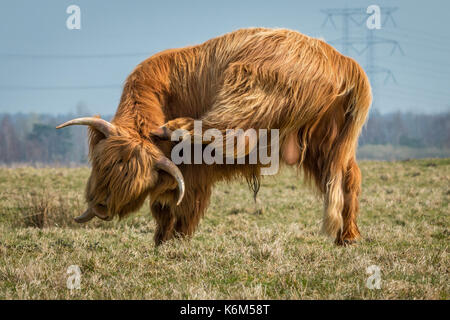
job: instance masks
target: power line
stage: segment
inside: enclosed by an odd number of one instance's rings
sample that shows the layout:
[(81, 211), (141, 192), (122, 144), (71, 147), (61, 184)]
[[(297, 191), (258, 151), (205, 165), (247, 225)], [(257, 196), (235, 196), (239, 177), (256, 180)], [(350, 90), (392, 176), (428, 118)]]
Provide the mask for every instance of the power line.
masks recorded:
[(112, 85), (102, 85), (80, 86), (20, 86), (8, 85), (0, 86), (0, 91), (10, 91), (31, 90), (29, 91), (38, 90), (87, 90), (110, 89), (119, 89), (123, 87), (120, 85), (114, 84), (110, 84)]
[(434, 43), (430, 43), (428, 40), (424, 40), (420, 41), (420, 40), (416, 41), (413, 39), (409, 39), (404, 37), (406, 36), (399, 36), (403, 38), (402, 41), (414, 46), (419, 47), (425, 47), (428, 49), (429, 49), (441, 52), (450, 52), (450, 48), (446, 47), (445, 48), (441, 46)]
[(447, 50), (450, 49), (449, 42), (450, 40), (444, 39), (439, 39), (428, 36), (424, 36), (422, 35), (409, 32), (400, 30), (389, 30), (389, 34), (393, 34), (401, 37), (405, 37), (411, 40), (408, 41), (417, 41), (422, 44), (425, 40), (428, 43), (432, 42), (432, 44), (439, 47), (446, 48)]
[(416, 93), (420, 92), (422, 94), (426, 94), (431, 95), (435, 97), (438, 97), (449, 100), (450, 102), (450, 94), (440, 91), (428, 89), (418, 88), (417, 87), (403, 84), (401, 86), (397, 86), (396, 85), (395, 90), (403, 90), (408, 89), (415, 92)]
[(382, 61), (383, 60), (392, 59), (396, 59), (395, 63), (397, 64), (402, 62), (406, 62), (405, 59), (409, 60), (415, 64), (413, 65), (408, 65), (415, 68), (418, 66), (424, 67), (431, 68), (438, 68), (438, 72), (445, 71), (445, 68), (449, 68), (449, 72), (450, 70), (450, 63), (448, 63), (448, 61), (444, 61), (446, 62), (441, 61), (425, 59), (421, 57), (414, 57), (407, 55), (401, 57), (401, 60), (399, 60), (398, 61), (399, 57), (391, 56), (383, 57)]
[(447, 35), (438, 34), (429, 32), (419, 29), (410, 28), (402, 27), (397, 27), (401, 30), (403, 30), (407, 32), (420, 33), (421, 33), (424, 35), (431, 37), (435, 37), (440, 39), (445, 38), (450, 41), (450, 37), (447, 33)]
[(417, 102), (418, 101), (425, 102), (423, 103), (428, 103), (431, 101), (433, 101), (438, 104), (449, 104), (450, 102), (450, 98), (444, 98), (438, 97), (431, 95), (423, 95), (425, 94), (414, 95), (414, 96), (410, 94), (410, 91), (406, 90), (398, 90), (389, 89), (391, 90), (382, 89), (384, 90), (380, 91), (380, 96), (385, 96), (383, 95), (388, 94), (393, 95), (397, 97), (402, 97), (402, 100), (408, 99), (408, 100)]
[(423, 71), (415, 72), (414, 70), (408, 69), (403, 69), (405, 70), (401, 70), (405, 73), (414, 75), (422, 78), (423, 79), (429, 78), (433, 78), (437, 80), (448, 80), (449, 78), (449, 74), (443, 73), (438, 73), (438, 71), (435, 72), (431, 71)]
[(425, 106), (430, 104), (431, 101), (434, 105), (443, 106), (449, 106), (450, 100), (444, 100), (437, 98), (428, 97), (420, 96), (418, 97), (414, 96), (414, 97), (409, 94), (402, 92), (396, 91), (394, 92), (390, 91), (386, 91), (382, 90), (380, 94), (381, 99), (386, 98), (384, 97), (399, 99), (405, 104), (407, 100), (409, 103), (414, 102), (415, 104)]
[[(386, 87), (381, 91), (379, 92), (390, 92), (403, 94), (407, 95), (412, 98), (417, 98), (421, 97), (426, 98), (431, 98), (442, 101), (450, 102), (450, 96), (442, 93), (438, 93), (424, 89), (418, 88), (414, 86), (406, 85), (401, 85), (403, 86), (390, 87)], [(414, 93), (414, 95), (412, 94), (410, 93)]]
[(148, 52), (142, 53), (144, 52), (137, 52), (135, 53), (130, 53), (108, 54), (77, 54), (79, 55), (73, 54), (33, 54), (11, 53), (0, 53), (0, 57), (5, 58), (15, 58), (36, 59), (93, 59), (116, 58), (125, 58), (130, 57), (149, 56), (152, 54)]

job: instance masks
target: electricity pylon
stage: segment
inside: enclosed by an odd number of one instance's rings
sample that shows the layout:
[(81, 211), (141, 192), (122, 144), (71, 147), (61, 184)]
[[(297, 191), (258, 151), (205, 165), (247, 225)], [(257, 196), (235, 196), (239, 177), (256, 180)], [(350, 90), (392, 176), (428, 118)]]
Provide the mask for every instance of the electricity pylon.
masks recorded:
[[(384, 44), (391, 45), (392, 49), (389, 55), (393, 55), (397, 50), (403, 55), (405, 55), (398, 41), (382, 37), (376, 35), (377, 29), (370, 29), (366, 26), (366, 22), (369, 16), (366, 11), (366, 8), (337, 8), (333, 9), (324, 9), (320, 11), (326, 15), (326, 17), (321, 27), (327, 26), (328, 21), (336, 30), (337, 28), (334, 17), (342, 17), (342, 37), (328, 42), (334, 45), (341, 45), (343, 55), (347, 55), (352, 51), (359, 55), (366, 54), (366, 61), (365, 70), (372, 84), (374, 99), (376, 102), (374, 89), (375, 83), (375, 74), (385, 74), (384, 83), (386, 84), (390, 79), (396, 83), (395, 77), (392, 71), (388, 68), (377, 65), (375, 51), (377, 45)], [(392, 26), (397, 27), (392, 14), (399, 8), (395, 7), (380, 7), (381, 21), (381, 28), (387, 27), (388, 22), (392, 22)], [(357, 33), (362, 33), (364, 26), (367, 29), (365, 37), (361, 36), (352, 37), (350, 31), (350, 23), (359, 28)]]

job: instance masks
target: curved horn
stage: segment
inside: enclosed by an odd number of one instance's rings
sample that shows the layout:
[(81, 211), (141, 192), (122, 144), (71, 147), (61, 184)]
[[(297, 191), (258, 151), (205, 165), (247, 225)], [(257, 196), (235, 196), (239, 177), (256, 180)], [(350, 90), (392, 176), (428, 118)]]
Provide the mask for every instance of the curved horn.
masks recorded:
[(163, 170), (173, 176), (176, 180), (178, 184), (178, 188), (179, 192), (177, 204), (178, 205), (180, 204), (184, 196), (185, 190), (185, 184), (183, 176), (181, 172), (177, 166), (170, 160), (167, 158), (163, 156), (156, 162), (155, 167), (159, 169)]
[(95, 214), (89, 207), (83, 214), (73, 219), (78, 223), (84, 223), (89, 221), (95, 217)]
[(69, 126), (74, 125), (87, 125), (92, 126), (103, 133), (106, 137), (117, 135), (117, 131), (115, 126), (109, 122), (105, 120), (99, 118), (91, 117), (85, 117), (83, 118), (77, 118), (66, 122), (56, 127), (56, 129), (58, 129)]

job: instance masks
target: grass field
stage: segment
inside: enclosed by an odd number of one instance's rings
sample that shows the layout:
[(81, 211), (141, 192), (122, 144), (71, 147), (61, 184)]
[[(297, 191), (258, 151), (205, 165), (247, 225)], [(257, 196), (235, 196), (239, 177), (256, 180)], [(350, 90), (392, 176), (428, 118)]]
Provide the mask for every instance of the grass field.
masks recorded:
[[(0, 169), (0, 298), (7, 299), (215, 299), (450, 299), (449, 271), (450, 215), (449, 207), (450, 189), (450, 159), (430, 159), (398, 162), (360, 162), (364, 180), (359, 223), (363, 238), (357, 245), (343, 248), (334, 246), (333, 241), (320, 234), (322, 210), (321, 200), (302, 182), (293, 169), (285, 169), (277, 176), (263, 179), (257, 207), (245, 183), (220, 184), (215, 189), (211, 205), (196, 234), (191, 240), (173, 240), (156, 249), (152, 240), (155, 227), (146, 205), (140, 212), (124, 220), (107, 223), (98, 220), (83, 226), (76, 225), (71, 219), (84, 209), (83, 191), (89, 172), (88, 168), (56, 168), (40, 169), (30, 168)], [(78, 265), (81, 270), (81, 289), (69, 290), (66, 286), (69, 265)], [(366, 268), (373, 264), (381, 269), (381, 289), (368, 289)]]

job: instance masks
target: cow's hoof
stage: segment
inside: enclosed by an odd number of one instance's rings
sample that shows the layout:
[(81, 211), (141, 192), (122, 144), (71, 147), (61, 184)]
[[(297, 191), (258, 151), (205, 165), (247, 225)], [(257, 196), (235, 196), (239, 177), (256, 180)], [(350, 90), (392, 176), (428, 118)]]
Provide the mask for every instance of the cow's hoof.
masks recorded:
[(336, 245), (345, 247), (356, 244), (357, 242), (357, 240), (355, 239), (339, 239), (338, 241), (338, 239), (335, 241)]

